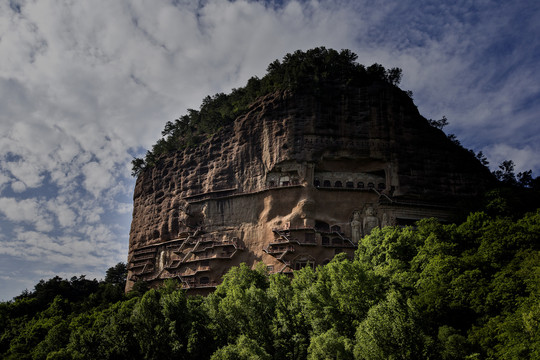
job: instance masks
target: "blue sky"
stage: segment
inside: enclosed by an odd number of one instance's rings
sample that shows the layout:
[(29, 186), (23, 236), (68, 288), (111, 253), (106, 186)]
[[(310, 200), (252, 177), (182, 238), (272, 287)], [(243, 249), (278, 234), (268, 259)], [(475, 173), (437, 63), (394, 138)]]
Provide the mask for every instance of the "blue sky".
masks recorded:
[(415, 104), (426, 118), (438, 119), (445, 115), (451, 124), (444, 130), (455, 134), (465, 147), (485, 153), (493, 168), (506, 158), (514, 160), (517, 171), (532, 169), (535, 177), (540, 173), (540, 1), (441, 0), (431, 1), (316, 0), (310, 1), (175, 1), (95, 0), (67, 1), (55, 0), (0, 0), (0, 300), (8, 300), (42, 280), (57, 275), (67, 278), (84, 274), (89, 278), (102, 278), (107, 268), (127, 259), (134, 179), (130, 177), (131, 157), (142, 155), (159, 137), (165, 122), (184, 114), (187, 108), (197, 108), (205, 96), (243, 86), (252, 75), (263, 76), (268, 64), (292, 51), (322, 46), (339, 50), (346, 48), (358, 54), (360, 63), (368, 65), (376, 62), (388, 67), (403, 68), (402, 89), (413, 91)]

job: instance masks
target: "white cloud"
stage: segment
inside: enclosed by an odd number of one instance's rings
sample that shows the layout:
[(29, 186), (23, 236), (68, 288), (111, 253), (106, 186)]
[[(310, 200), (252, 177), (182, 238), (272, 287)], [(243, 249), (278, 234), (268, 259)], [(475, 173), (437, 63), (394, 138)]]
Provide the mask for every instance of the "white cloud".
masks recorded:
[(77, 226), (76, 220), (77, 216), (76, 212), (72, 209), (71, 209), (69, 205), (63, 201), (64, 199), (60, 197), (49, 200), (47, 203), (47, 208), (51, 213), (55, 214), (58, 222), (60, 226), (64, 228)]
[(23, 182), (19, 181), (16, 181), (11, 184), (11, 186), (12, 190), (17, 193), (20, 193), (26, 190), (27, 188), (27, 187)]
[(84, 187), (96, 197), (98, 197), (102, 191), (110, 187), (111, 187), (113, 179), (110, 173), (110, 170), (106, 168), (101, 166), (98, 162), (90, 162), (82, 167), (82, 172), (86, 179), (83, 182)]
[(540, 148), (535, 148), (531, 146), (515, 147), (505, 144), (495, 144), (485, 148), (483, 152), (487, 155), (490, 162), (490, 166), (493, 170), (497, 170), (499, 164), (506, 160), (512, 160), (515, 165), (515, 173), (527, 171), (533, 168), (540, 168), (540, 159), (538, 155), (540, 152)]
[[(17, 190), (23, 191), (27, 187), (35, 188), (41, 186), (44, 178), (42, 170), (34, 163), (27, 161), (21, 160), (14, 162), (4, 162), (3, 167), (17, 180), (15, 184), (17, 184)], [(17, 183), (23, 184), (22, 186), (18, 184)]]
[(116, 203), (116, 211), (120, 214), (124, 214), (131, 213), (133, 209), (133, 205), (129, 203)]
[(53, 228), (49, 214), (42, 207), (39, 200), (35, 199), (27, 199), (19, 200), (12, 198), (0, 198), (0, 212), (10, 221), (18, 224), (23, 223), (21, 224), (32, 225), (37, 231), (47, 232), (51, 231)]
[(27, 260), (50, 264), (61, 265), (67, 265), (77, 268), (82, 269), (86, 267), (93, 268), (99, 268), (118, 261), (118, 253), (122, 250), (126, 251), (128, 249), (120, 248), (108, 239), (110, 241), (97, 241), (93, 238), (89, 240), (82, 236), (60, 237), (47, 236), (38, 231), (30, 231), (20, 230), (16, 232), (16, 239), (4, 241), (0, 253), (15, 256), (22, 256)]

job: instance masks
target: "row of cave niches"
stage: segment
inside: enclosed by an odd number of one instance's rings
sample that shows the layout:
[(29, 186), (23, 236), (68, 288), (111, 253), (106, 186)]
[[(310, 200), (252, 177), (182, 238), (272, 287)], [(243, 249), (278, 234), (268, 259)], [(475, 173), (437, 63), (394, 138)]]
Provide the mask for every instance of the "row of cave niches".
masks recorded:
[(295, 186), (300, 185), (300, 181), (297, 179), (294, 179), (290, 180), (286, 180), (280, 181), (277, 185), (275, 181), (269, 181), (267, 186), (271, 188), (276, 187)]
[(355, 184), (354, 182), (350, 181), (343, 182), (339, 180), (333, 183), (329, 180), (324, 180), (314, 179), (314, 186), (318, 188), (337, 188), (371, 190), (373, 189), (382, 190), (386, 190), (386, 184), (381, 182), (376, 185), (372, 182), (368, 182), (367, 185), (363, 182), (358, 182)]
[[(350, 181), (343, 182), (339, 180), (333, 183), (329, 180), (324, 180), (314, 179), (314, 186), (318, 188), (335, 188), (356, 189), (367, 190), (376, 189), (381, 191), (386, 189), (386, 184), (381, 182), (376, 185), (372, 182), (368, 182), (367, 185), (363, 182), (358, 182), (355, 184), (354, 182)], [(269, 181), (268, 186), (272, 188), (272, 187), (285, 186), (293, 186), (301, 184), (297, 179), (294, 179), (290, 181), (281, 181), (278, 186), (275, 181)]]
[(325, 248), (333, 248), (332, 257), (338, 253), (345, 252), (352, 256), (357, 246), (341, 232), (341, 228), (336, 225), (331, 227), (327, 224), (322, 222), (317, 222), (314, 228), (304, 227), (281, 229), (273, 229), (275, 240), (269, 244), (263, 251), (279, 260), (283, 265), (280, 269), (268, 268), (270, 272), (288, 273), (292, 270), (299, 270), (309, 265), (313, 268), (317, 265), (325, 265), (332, 259), (328, 257), (324, 259), (319, 264), (314, 258), (309, 255), (309, 248), (321, 246)]
[[(128, 268), (131, 272), (129, 281), (159, 281), (169, 278), (177, 278), (185, 289), (214, 288), (220, 283), (210, 278), (209, 274), (216, 266), (220, 267), (224, 266), (216, 262), (221, 261), (230, 261), (238, 251), (244, 250), (244, 246), (236, 237), (229, 240), (218, 240), (195, 232), (184, 237), (163, 243), (134, 250), (133, 254), (129, 262)], [(176, 255), (160, 269), (155, 266), (162, 250)]]

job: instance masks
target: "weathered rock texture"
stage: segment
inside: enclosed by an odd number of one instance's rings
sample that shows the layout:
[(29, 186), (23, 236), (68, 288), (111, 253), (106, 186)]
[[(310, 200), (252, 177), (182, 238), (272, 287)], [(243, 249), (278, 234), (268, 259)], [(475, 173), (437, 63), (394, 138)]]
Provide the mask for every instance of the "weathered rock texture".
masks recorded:
[(261, 261), (267, 265), (269, 272), (289, 272), (307, 265), (325, 264), (338, 252), (353, 253), (359, 239), (378, 226), (411, 224), (420, 218), (431, 217), (448, 220), (455, 214), (457, 203), (477, 195), (491, 179), (489, 172), (467, 151), (447, 139), (443, 132), (429, 125), (406, 94), (396, 87), (380, 82), (367, 87), (353, 88), (336, 87), (325, 96), (286, 91), (267, 95), (252, 105), (249, 112), (198, 146), (163, 157), (156, 166), (141, 173), (136, 182), (128, 261), (128, 290), (138, 278), (155, 284), (172, 277), (179, 278), (186, 288), (202, 292), (216, 286), (229, 267), (245, 262), (252, 266)]

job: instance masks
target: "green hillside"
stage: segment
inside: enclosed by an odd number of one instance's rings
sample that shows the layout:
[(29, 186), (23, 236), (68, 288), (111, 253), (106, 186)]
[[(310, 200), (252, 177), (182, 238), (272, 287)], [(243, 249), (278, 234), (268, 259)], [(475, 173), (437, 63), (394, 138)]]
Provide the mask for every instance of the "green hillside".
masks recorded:
[(523, 213), (513, 200), (520, 191), (527, 197), (538, 194), (529, 188), (515, 191), (494, 191), (487, 195), (484, 210), (473, 213), (461, 224), (441, 224), (432, 219), (422, 220), (412, 227), (388, 227), (377, 229), (363, 239), (352, 261), (338, 255), (327, 266), (307, 267), (294, 273), (292, 279), (282, 275), (268, 276), (263, 267), (252, 270), (244, 266), (231, 269), (214, 293), (205, 298), (187, 296), (173, 280), (158, 289), (146, 290), (144, 283), (137, 283), (134, 292), (122, 295), (125, 266), (121, 264), (109, 270), (104, 281), (91, 281), (82, 277), (64, 281), (58, 277), (38, 283), (33, 291), (24, 293), (12, 301), (0, 303), (0, 355), (5, 359), (374, 359), (540, 359), (540, 211)]

